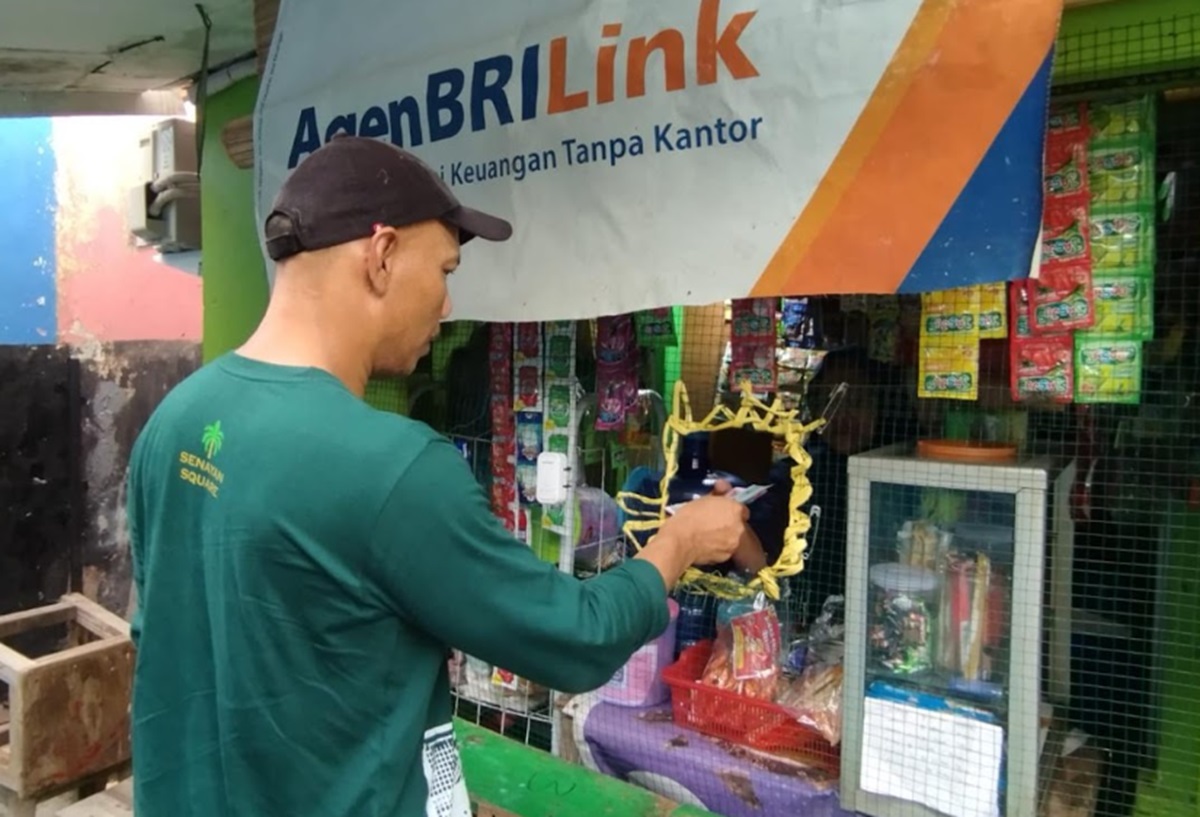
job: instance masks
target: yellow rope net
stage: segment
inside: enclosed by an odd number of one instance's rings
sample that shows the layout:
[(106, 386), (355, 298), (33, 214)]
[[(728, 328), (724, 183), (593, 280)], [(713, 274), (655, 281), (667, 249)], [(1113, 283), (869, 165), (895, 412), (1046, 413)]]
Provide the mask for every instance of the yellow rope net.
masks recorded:
[[(663, 431), (662, 442), (666, 466), (660, 485), (659, 497), (654, 499), (630, 492), (618, 493), (617, 500), (628, 519), (623, 528), (625, 535), (640, 549), (641, 545), (635, 534), (656, 531), (667, 517), (668, 487), (678, 470), (678, 453), (681, 439), (690, 434), (746, 428), (768, 433), (783, 440), (786, 453), (792, 460), (791, 474), (792, 486), (788, 506), (788, 524), (785, 531), (782, 551), (776, 563), (765, 568), (745, 584), (726, 577), (692, 568), (684, 575), (681, 585), (724, 599), (744, 598), (761, 591), (774, 601), (780, 597), (779, 580), (801, 573), (811, 521), (801, 509), (812, 494), (812, 486), (806, 475), (813, 461), (803, 446), (808, 436), (825, 424), (824, 418), (806, 425), (797, 418), (798, 411), (785, 409), (777, 397), (770, 405), (756, 398), (749, 382), (742, 384), (740, 406), (736, 412), (721, 404), (699, 421), (695, 421), (683, 381), (675, 383), (673, 410)], [(636, 501), (642, 508), (632, 508), (629, 501)]]

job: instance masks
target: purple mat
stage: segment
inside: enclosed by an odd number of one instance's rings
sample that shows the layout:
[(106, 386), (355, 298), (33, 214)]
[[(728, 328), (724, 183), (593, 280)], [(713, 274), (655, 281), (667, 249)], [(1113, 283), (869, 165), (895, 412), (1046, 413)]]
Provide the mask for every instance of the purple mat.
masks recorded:
[[(669, 706), (637, 709), (599, 703), (590, 710), (583, 727), (584, 736), (599, 771), (616, 778), (643, 785), (682, 802), (701, 804), (712, 812), (731, 817), (854, 817), (839, 807), (836, 782), (824, 774), (752, 752), (673, 725)], [(677, 790), (678, 786), (691, 793), (691, 797)]]

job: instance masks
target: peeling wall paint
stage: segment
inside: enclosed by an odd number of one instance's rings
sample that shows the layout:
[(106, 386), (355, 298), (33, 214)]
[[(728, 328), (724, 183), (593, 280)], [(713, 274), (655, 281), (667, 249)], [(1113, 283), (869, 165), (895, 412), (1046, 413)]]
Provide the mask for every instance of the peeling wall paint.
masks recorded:
[(134, 440), (165, 393), (199, 366), (202, 308), (201, 278), (155, 262), (152, 249), (134, 246), (125, 211), (129, 187), (138, 181), (139, 141), (154, 120), (146, 117), (81, 117), (65, 119), (0, 119), (0, 289), (0, 471), (0, 612), (46, 603), (73, 586), (121, 614), (127, 613), (132, 583), (124, 508), (124, 478)]
[(60, 342), (77, 345), (92, 341), (201, 340), (201, 278), (156, 262), (153, 249), (135, 247), (127, 223), (127, 192), (138, 177), (139, 161), (138, 142), (156, 120), (148, 117), (84, 117), (54, 119), (52, 140), (56, 163), (57, 239), (56, 244), (58, 335)]
[(184, 341), (146, 341), (105, 344), (94, 357), (81, 361), (81, 391), (88, 396), (83, 419), (83, 474), (86, 484), (86, 498), (82, 516), (82, 578), (84, 592), (117, 613), (128, 613), (132, 587), (125, 508), (124, 480), (132, 445), (151, 413), (168, 391), (200, 365), (200, 345)]
[(200, 341), (202, 318), (202, 284), (199, 277), (156, 262), (152, 248), (137, 248), (127, 226), (128, 189), (139, 181), (139, 141), (156, 119), (149, 117), (75, 117), (67, 118), (0, 119), (0, 164), (6, 175), (0, 189), (0, 344), (64, 344), (87, 348), (87, 344), (138, 340)]

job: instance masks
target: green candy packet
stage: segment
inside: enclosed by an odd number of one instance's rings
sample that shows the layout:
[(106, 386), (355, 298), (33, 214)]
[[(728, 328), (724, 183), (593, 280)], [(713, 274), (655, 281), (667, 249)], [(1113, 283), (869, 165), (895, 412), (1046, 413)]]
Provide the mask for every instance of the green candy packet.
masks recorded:
[(1143, 364), (1142, 341), (1078, 333), (1075, 340), (1075, 399), (1077, 403), (1094, 404), (1104, 403), (1117, 404), (1139, 404), (1141, 400)]
[(1093, 269), (1097, 274), (1109, 271), (1127, 271), (1153, 267), (1155, 260), (1155, 217), (1152, 207), (1115, 207), (1094, 208), (1090, 214), (1091, 250)]
[(1091, 140), (1093, 144), (1111, 139), (1132, 136), (1154, 137), (1155, 131), (1156, 114), (1155, 107), (1155, 97), (1150, 94), (1133, 98), (1109, 101), (1092, 101), (1088, 107), (1088, 117), (1091, 130)]
[(1092, 208), (1154, 206), (1154, 149), (1146, 139), (1136, 138), (1118, 140), (1093, 148), (1089, 163), (1089, 182)]
[(1087, 333), (1093, 335), (1144, 341), (1152, 340), (1154, 335), (1153, 275), (1146, 271), (1114, 272), (1097, 272), (1093, 277), (1095, 324)]

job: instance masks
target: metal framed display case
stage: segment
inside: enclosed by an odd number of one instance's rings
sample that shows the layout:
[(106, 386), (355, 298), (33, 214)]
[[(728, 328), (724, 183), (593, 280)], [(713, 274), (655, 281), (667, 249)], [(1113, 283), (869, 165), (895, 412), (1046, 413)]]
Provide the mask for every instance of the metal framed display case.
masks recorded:
[(841, 792), (843, 808), (876, 817), (1036, 817), (1039, 759), (1046, 700), (1061, 703), (1069, 694), (1072, 527), (1068, 503), (1075, 465), (1055, 470), (1048, 460), (1027, 460), (1001, 464), (979, 464), (921, 458), (906, 444), (855, 456), (849, 460), (845, 678)]

